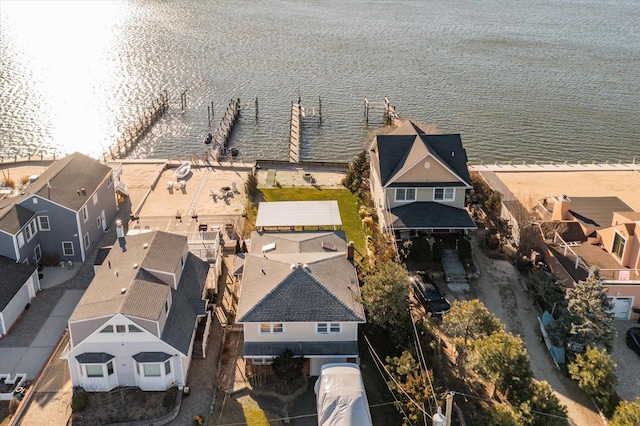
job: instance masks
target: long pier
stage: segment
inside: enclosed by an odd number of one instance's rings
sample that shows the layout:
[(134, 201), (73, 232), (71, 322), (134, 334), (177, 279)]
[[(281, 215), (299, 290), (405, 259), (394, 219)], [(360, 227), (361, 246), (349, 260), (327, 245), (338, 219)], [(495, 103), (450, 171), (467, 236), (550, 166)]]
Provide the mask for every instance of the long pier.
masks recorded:
[(165, 113), (169, 107), (169, 102), (167, 94), (160, 94), (160, 97), (154, 101), (152, 105), (127, 132), (125, 132), (115, 145), (110, 148), (108, 153), (104, 153), (105, 162), (108, 158), (112, 160), (126, 158), (130, 151), (135, 148), (140, 140), (146, 133)]
[(302, 107), (300, 101), (296, 103), (292, 102), (291, 107), (290, 130), (289, 159), (289, 163), (300, 163), (300, 135), (301, 131), (300, 122), (301, 111)]
[(225, 153), (230, 136), (239, 116), (241, 108), (240, 105), (240, 99), (231, 99), (219, 126), (218, 127), (213, 137), (213, 141), (212, 145), (209, 149), (209, 153), (217, 162), (221, 154)]

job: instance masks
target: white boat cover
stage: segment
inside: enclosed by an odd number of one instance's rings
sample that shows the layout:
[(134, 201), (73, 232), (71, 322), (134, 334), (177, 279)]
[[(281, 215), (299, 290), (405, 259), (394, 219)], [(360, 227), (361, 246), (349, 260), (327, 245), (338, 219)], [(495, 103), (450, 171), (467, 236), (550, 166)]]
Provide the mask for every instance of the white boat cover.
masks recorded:
[(320, 375), (314, 387), (317, 398), (318, 426), (372, 426), (372, 420), (359, 366), (352, 363), (330, 363), (322, 366)]

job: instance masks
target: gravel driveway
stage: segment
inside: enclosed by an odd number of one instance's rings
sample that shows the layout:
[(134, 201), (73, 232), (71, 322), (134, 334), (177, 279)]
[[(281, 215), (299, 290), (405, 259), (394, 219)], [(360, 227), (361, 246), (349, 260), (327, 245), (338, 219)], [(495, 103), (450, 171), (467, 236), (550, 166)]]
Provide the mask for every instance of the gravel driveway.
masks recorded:
[(481, 270), (480, 278), (471, 282), (471, 291), (463, 295), (456, 295), (461, 299), (469, 299), (478, 298), (495, 315), (504, 323), (508, 332), (520, 335), (526, 345), (530, 358), (532, 369), (537, 380), (545, 380), (552, 386), (561, 403), (567, 406), (571, 424), (595, 426), (604, 424), (603, 420), (595, 411), (593, 404), (575, 382), (566, 377), (555, 366), (544, 344), (540, 342), (540, 335), (537, 317), (541, 314), (534, 305), (530, 297), (525, 293), (520, 274), (507, 260), (496, 260), (489, 258), (480, 245), (481, 238), (476, 231), (472, 239), (474, 257)]
[(632, 401), (640, 395), (640, 376), (639, 372), (640, 366), (640, 356), (626, 346), (625, 334), (628, 328), (635, 326), (640, 326), (634, 321), (623, 321), (619, 320), (614, 322), (618, 333), (614, 343), (613, 350), (611, 354), (612, 358), (617, 364), (616, 374), (618, 378), (618, 384), (616, 388), (618, 395), (625, 400)]

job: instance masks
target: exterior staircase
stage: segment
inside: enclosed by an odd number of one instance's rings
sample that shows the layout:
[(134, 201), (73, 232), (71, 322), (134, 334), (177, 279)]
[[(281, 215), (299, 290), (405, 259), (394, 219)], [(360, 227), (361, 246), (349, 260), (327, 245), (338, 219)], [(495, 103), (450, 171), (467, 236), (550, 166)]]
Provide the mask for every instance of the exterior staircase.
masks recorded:
[(445, 249), (442, 256), (441, 262), (443, 267), (448, 288), (455, 293), (464, 293), (469, 291), (470, 289), (469, 279), (463, 264), (459, 259), (458, 252), (456, 249)]

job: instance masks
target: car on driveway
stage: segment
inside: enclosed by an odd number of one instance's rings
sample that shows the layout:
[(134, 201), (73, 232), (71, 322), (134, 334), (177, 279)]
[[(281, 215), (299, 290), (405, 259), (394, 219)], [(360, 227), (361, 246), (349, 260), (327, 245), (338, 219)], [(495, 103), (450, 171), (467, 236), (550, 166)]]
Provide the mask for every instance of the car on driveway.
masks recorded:
[(632, 327), (627, 330), (626, 335), (626, 340), (627, 346), (633, 350), (640, 356), (640, 327)]
[(450, 304), (446, 299), (444, 294), (431, 279), (427, 273), (422, 272), (418, 272), (410, 276), (415, 297), (427, 311), (437, 316), (440, 316), (450, 311)]

